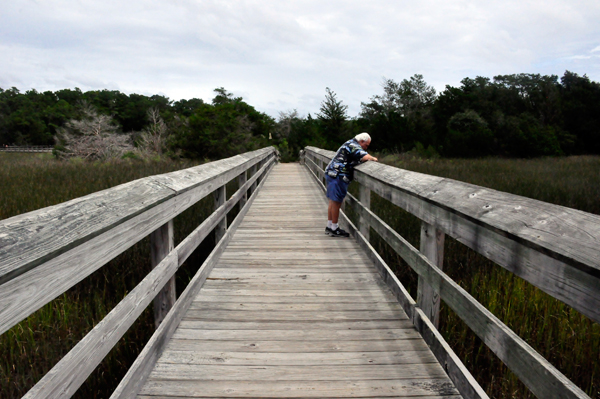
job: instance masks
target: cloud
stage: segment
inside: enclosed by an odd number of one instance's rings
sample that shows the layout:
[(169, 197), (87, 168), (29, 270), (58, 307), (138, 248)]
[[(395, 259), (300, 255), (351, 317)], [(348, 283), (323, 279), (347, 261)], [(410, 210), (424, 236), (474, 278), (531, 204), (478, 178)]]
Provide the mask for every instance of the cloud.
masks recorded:
[(597, 63), (600, 11), (600, 3), (592, 1), (549, 0), (543, 4), (533, 0), (476, 2), (471, 0), (409, 2), (405, 0), (343, 1), (290, 0), (285, 2), (272, 0), (172, 0), (90, 1), (46, 0), (42, 2), (24, 0), (0, 4), (0, 87), (16, 86), (22, 89), (52, 90), (77, 86), (84, 90), (108, 88), (141, 93), (164, 93), (173, 99), (197, 97), (211, 99), (214, 88), (223, 86), (274, 117), (281, 111), (296, 109), (302, 114), (316, 113), (328, 87), (337, 92), (354, 116), (360, 111), (360, 104), (381, 91), (382, 76), (401, 81), (419, 72), (440, 91), (448, 84), (458, 85), (461, 78), (525, 72), (560, 74), (577, 62), (578, 72), (599, 81), (600, 71)]

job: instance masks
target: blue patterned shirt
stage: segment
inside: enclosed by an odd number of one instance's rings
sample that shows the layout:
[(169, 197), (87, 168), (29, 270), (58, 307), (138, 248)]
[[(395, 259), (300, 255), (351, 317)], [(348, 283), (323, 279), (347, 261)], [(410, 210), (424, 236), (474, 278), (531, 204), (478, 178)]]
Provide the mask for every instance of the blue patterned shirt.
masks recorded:
[(353, 139), (349, 140), (342, 145), (326, 168), (326, 173), (332, 176), (335, 175), (347, 176), (349, 180), (353, 180), (354, 167), (359, 164), (361, 159), (368, 154), (360, 145), (354, 137)]

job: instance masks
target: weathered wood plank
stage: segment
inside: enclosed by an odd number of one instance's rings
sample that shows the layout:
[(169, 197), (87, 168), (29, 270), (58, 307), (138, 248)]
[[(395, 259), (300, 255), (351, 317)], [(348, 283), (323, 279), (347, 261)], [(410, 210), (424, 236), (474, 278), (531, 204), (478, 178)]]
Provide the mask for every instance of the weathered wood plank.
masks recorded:
[(321, 311), (325, 312), (334, 311), (354, 311), (358, 310), (363, 311), (374, 310), (395, 311), (402, 310), (401, 304), (394, 302), (364, 302), (360, 301), (339, 303), (330, 301), (318, 303), (275, 303), (253, 302), (244, 302), (242, 301), (228, 302), (221, 301), (217, 302), (206, 302), (199, 300), (203, 295), (199, 295), (190, 306), (190, 309), (205, 310), (217, 310), (272, 311)]
[(358, 330), (373, 329), (380, 330), (409, 328), (413, 325), (411, 321), (405, 319), (401, 320), (388, 320), (346, 321), (327, 322), (317, 321), (271, 321), (267, 322), (245, 321), (233, 321), (229, 320), (225, 321), (205, 320), (181, 320), (180, 327), (186, 329), (214, 329), (223, 330), (227, 329), (234, 330), (242, 330), (246, 329), (253, 330), (305, 330), (309, 329), (332, 330)]
[(219, 381), (203, 381), (202, 385), (194, 381), (179, 381), (175, 380), (159, 381), (150, 381), (145, 385), (138, 398), (148, 399), (143, 395), (149, 395), (153, 398), (164, 397), (166, 392), (173, 396), (213, 398), (235, 397), (241, 398), (340, 398), (359, 397), (363, 398), (380, 397), (404, 397), (418, 396), (424, 399), (433, 397), (444, 398), (458, 395), (457, 391), (447, 379), (423, 379), (419, 380), (404, 380), (400, 382), (387, 380), (353, 381), (270, 381), (240, 381), (236, 383), (232, 382), (225, 384)]
[(240, 352), (291, 352), (295, 353), (304, 352), (363, 352), (367, 351), (376, 352), (391, 352), (407, 350), (410, 351), (421, 350), (428, 351), (429, 349), (423, 340), (370, 340), (352, 341), (348, 340), (340, 341), (304, 341), (300, 340), (296, 341), (262, 341), (249, 339), (245, 340), (225, 341), (215, 341), (184, 339), (171, 339), (167, 346), (167, 350), (183, 351), (194, 351), (198, 352), (209, 351)]
[(251, 321), (329, 321), (333, 322), (340, 321), (395, 320), (406, 318), (404, 311), (377, 311), (373, 310), (365, 311), (330, 311), (326, 312), (302, 311), (246, 311), (248, 310), (236, 311), (231, 310), (225, 311), (189, 309), (182, 320), (210, 320)]
[(228, 365), (218, 365), (157, 363), (148, 380), (208, 381), (206, 380), (246, 381), (250, 380), (261, 381), (330, 381), (377, 380), (394, 380), (399, 382), (405, 379), (437, 379), (446, 377), (445, 372), (436, 364), (421, 364), (417, 363), (392, 365), (360, 365), (294, 366), (270, 366), (252, 367)]
[(248, 366), (277, 366), (281, 365), (298, 366), (323, 365), (340, 365), (405, 364), (421, 364), (436, 363), (437, 360), (430, 351), (405, 351), (392, 352), (357, 352), (297, 353), (225, 352), (207, 352), (173, 351), (166, 352), (159, 358), (158, 363), (209, 364)]
[(312, 330), (217, 330), (189, 329), (180, 328), (173, 334), (173, 339), (188, 339), (220, 341), (225, 340), (229, 341), (254, 339), (258, 340), (289, 341), (295, 341), (302, 340), (306, 341), (327, 340), (376, 340), (389, 339), (393, 340), (406, 339), (421, 339), (420, 335), (412, 325), (412, 328), (398, 329), (389, 329), (384, 331), (376, 330), (336, 330), (332, 329)]

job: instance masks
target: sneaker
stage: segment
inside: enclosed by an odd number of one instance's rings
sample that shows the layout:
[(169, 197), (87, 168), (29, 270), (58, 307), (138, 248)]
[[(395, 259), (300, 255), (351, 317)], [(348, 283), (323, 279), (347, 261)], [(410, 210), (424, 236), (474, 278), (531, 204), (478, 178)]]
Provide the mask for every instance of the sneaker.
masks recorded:
[(330, 228), (331, 232), (328, 234), (332, 237), (349, 237), (349, 233), (338, 227), (336, 230), (331, 230)]
[(326, 235), (330, 235), (334, 232), (333, 231), (331, 228), (327, 227), (325, 229), (325, 233)]

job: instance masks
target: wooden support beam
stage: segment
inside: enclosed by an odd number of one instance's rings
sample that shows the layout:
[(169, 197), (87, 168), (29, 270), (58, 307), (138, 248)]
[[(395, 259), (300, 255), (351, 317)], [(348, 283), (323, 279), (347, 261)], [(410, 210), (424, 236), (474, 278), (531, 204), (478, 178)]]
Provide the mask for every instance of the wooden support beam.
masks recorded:
[[(224, 185), (217, 189), (214, 193), (214, 209), (216, 210), (225, 203), (226, 199), (226, 186)], [(224, 215), (220, 223), (216, 226), (215, 231), (215, 243), (218, 243), (225, 234), (227, 230), (227, 215)]]
[[(371, 190), (363, 185), (359, 185), (359, 200), (365, 208), (370, 209), (371, 195)], [(370, 238), (370, 227), (367, 221), (368, 220), (361, 216), (359, 218), (359, 224), (360, 232), (364, 237), (368, 242)]]
[[(174, 249), (174, 237), (173, 220), (171, 220), (150, 234), (151, 258), (152, 270)], [(173, 276), (165, 285), (159, 293), (153, 300), (155, 328), (157, 328), (175, 303), (176, 299), (175, 276)]]
[[(247, 179), (247, 171), (244, 171), (238, 178), (238, 186), (241, 187), (246, 183)], [(248, 196), (248, 195), (246, 191), (242, 196), (239, 203), (240, 209), (246, 204)]]
[[(442, 231), (427, 223), (422, 221), (421, 231), (420, 248), (420, 252), (442, 271), (443, 266), (443, 261), (445, 234)], [(418, 281), (417, 304), (437, 329), (439, 325), (439, 320), (440, 298), (439, 293), (434, 290), (428, 283), (426, 283), (423, 277), (419, 276)]]
[[(248, 195), (251, 196), (255, 191), (258, 183), (256, 179), (255, 181), (251, 186)], [(257, 172), (257, 165), (253, 165), (250, 169), (250, 173), (253, 177)]]

